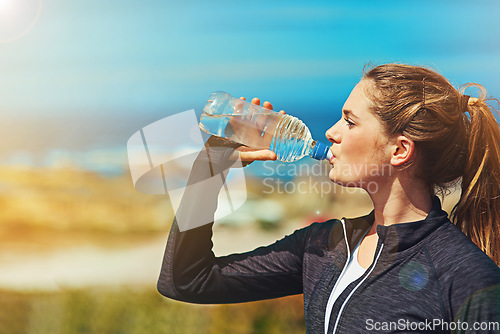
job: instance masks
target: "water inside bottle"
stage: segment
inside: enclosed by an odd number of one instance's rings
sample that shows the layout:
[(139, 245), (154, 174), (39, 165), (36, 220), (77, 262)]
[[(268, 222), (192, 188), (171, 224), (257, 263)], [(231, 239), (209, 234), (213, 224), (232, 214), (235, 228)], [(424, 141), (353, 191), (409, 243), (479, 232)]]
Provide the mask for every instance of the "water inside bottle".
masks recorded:
[(236, 114), (228, 115), (211, 115), (207, 113), (203, 113), (200, 120), (200, 128), (206, 132), (222, 137), (226, 138), (239, 143), (243, 143), (248, 146), (257, 149), (269, 149), (271, 143), (278, 123), (282, 115), (274, 112), (272, 113), (267, 113), (248, 115), (240, 115)]
[(257, 149), (269, 149), (275, 152), (279, 160), (286, 162), (290, 162), (295, 161), (307, 155), (311, 146), (312, 140), (310, 132), (303, 122), (292, 116), (280, 114), (275, 112), (247, 115), (232, 114), (228, 115), (215, 115), (204, 112), (201, 117), (200, 122), (200, 128), (206, 132), (212, 134), (229, 139), (235, 142), (242, 143), (250, 147)]

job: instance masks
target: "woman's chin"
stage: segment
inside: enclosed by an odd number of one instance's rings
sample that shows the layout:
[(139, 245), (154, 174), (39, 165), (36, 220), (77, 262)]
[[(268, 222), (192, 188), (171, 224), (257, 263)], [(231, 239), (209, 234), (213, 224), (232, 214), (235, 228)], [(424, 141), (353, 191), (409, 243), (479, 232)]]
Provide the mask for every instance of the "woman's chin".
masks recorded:
[(330, 180), (334, 183), (341, 186), (349, 186), (346, 184), (350, 183), (345, 181), (347, 180), (342, 180), (342, 178), (336, 175), (332, 175), (330, 172), (329, 176)]
[(347, 181), (345, 180), (343, 180), (342, 176), (337, 174), (339, 173), (338, 172), (332, 168), (329, 173), (329, 179), (334, 183), (341, 185)]
[(360, 184), (359, 180), (347, 180), (343, 178), (340, 176), (330, 173), (329, 176), (330, 180), (334, 183), (340, 186), (348, 188), (362, 188), (363, 181)]

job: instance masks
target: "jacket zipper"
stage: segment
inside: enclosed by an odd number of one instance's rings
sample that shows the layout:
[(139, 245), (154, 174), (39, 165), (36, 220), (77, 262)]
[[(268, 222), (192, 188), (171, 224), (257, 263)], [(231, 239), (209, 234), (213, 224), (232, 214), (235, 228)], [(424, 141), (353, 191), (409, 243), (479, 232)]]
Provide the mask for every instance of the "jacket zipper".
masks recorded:
[(328, 333), (329, 321), (333, 307), (332, 297), (335, 290), (337, 286), (345, 271), (350, 260), (350, 256), (351, 256), (348, 242), (344, 219), (342, 217), (341, 221), (343, 229), (345, 242), (346, 242), (347, 254), (347, 259), (346, 263), (343, 268), (340, 275), (337, 280), (332, 290), (331, 290), (329, 298), (327, 302), (325, 314), (325, 334), (327, 334)]
[(337, 329), (338, 324), (343, 310), (345, 306), (351, 297), (358, 288), (367, 278), (371, 273), (375, 267), (379, 258), (384, 247), (384, 244), (381, 244), (381, 246), (373, 264), (370, 270), (365, 276), (355, 287), (347, 297), (343, 304), (342, 305), (338, 313), (332, 334), (335, 334)]

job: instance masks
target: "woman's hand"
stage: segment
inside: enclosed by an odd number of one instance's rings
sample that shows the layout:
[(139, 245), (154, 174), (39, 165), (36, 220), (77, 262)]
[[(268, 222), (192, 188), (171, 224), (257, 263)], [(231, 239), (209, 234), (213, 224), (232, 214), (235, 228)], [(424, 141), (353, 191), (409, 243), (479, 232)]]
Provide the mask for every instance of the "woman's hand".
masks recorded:
[[(276, 155), (273, 151), (269, 150), (256, 150), (245, 146), (241, 146), (236, 149), (235, 153), (238, 154), (241, 161), (246, 163), (246, 165), (256, 160), (262, 161), (271, 160), (275, 160), (277, 159)], [(268, 101), (263, 102), (263, 107), (268, 109), (273, 110), (273, 105)], [(260, 105), (260, 98), (253, 98), (251, 103), (256, 105)], [(282, 110), (278, 113), (284, 114), (286, 113)], [(241, 97), (242, 100), (247, 100), (243, 97)]]

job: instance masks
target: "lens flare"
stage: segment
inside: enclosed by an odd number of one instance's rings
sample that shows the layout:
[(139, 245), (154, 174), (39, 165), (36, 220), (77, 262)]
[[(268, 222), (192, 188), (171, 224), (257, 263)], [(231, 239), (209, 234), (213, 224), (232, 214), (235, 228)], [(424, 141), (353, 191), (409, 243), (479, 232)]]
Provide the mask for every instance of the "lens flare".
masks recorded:
[(11, 7), (13, 0), (0, 0), (0, 13), (2, 13), (6, 11), (8, 11), (9, 7)]
[(40, 15), (42, 8), (43, 0), (0, 0), (0, 44), (12, 42), (20, 39), (30, 32), (35, 25)]

